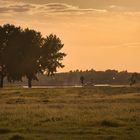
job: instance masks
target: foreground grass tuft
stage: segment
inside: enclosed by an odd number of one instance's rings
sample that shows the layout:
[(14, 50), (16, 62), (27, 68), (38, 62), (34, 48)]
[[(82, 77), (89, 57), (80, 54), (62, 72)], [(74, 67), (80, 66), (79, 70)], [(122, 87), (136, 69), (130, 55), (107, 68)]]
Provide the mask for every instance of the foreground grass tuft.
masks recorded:
[(19, 135), (15, 135), (11, 137), (10, 140), (25, 140), (23, 136)]
[(11, 132), (9, 129), (5, 128), (0, 128), (0, 134), (6, 134)]
[(100, 123), (101, 126), (106, 127), (118, 127), (123, 126), (117, 122), (109, 120), (102, 120)]

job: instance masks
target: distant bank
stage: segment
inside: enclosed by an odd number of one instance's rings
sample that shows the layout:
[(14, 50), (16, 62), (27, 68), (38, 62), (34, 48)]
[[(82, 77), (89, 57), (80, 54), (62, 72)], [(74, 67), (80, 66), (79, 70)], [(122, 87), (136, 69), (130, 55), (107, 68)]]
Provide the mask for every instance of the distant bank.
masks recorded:
[[(89, 87), (87, 86), (73, 85), (75, 86), (34, 86), (31, 88), (43, 88), (41, 89), (46, 88), (52, 89), (57, 88), (76, 88)], [(101, 85), (88, 86), (91, 87), (129, 87), (129, 85), (113, 85), (103, 84), (99, 84)], [(28, 88), (28, 86), (23, 86), (23, 88)]]

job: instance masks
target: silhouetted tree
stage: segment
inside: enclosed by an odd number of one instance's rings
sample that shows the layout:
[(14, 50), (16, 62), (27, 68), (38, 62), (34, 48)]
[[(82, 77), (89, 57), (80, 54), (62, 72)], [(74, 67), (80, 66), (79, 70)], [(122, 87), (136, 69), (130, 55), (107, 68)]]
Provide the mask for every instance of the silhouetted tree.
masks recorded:
[(32, 86), (32, 80), (38, 80), (36, 75), (41, 72), (41, 69), (39, 61), (40, 57), (40, 48), (42, 44), (42, 37), (40, 32), (36, 32), (35, 30), (31, 30), (27, 28), (28, 29), (26, 29), (22, 32), (22, 36), (21, 43), (22, 43), (21, 48), (22, 58), (21, 63), (21, 67), (20, 71), (22, 74), (22, 75), (27, 77), (28, 81), (28, 87), (31, 88)]
[(20, 41), (21, 35), (21, 28), (19, 27), (14, 27), (13, 25), (11, 25), (10, 24), (11, 28), (12, 28), (12, 27), (13, 26), (13, 30), (13, 32), (11, 31), (13, 33), (9, 33), (10, 35), (9, 34), (8, 46), (7, 46), (5, 51), (6, 53), (6, 58), (9, 58), (7, 59), (6, 60), (7, 74), (7, 78), (9, 82), (17, 81), (21, 81), (22, 79), (22, 74), (20, 70), (21, 62), (22, 58), (21, 45), (22, 42)]
[(18, 39), (16, 38), (19, 36), (20, 32), (20, 27), (16, 27), (13, 25), (7, 24), (0, 27), (0, 87), (3, 87), (3, 83), (4, 77), (6, 77), (7, 75), (8, 80), (11, 76), (11, 73), (15, 72), (17, 64), (16, 66), (16, 64), (19, 59), (19, 57), (16, 57), (18, 53), (17, 45), (15, 45), (15, 43)]
[(59, 51), (63, 48), (64, 44), (62, 44), (61, 40), (55, 35), (51, 34), (50, 35), (45, 38), (44, 37), (43, 45), (41, 49), (40, 63), (41, 67), (42, 73), (47, 73), (48, 76), (53, 75), (54, 75), (55, 72), (57, 72), (57, 68), (63, 68), (64, 66), (61, 61), (63, 60), (63, 59), (66, 55), (66, 54)]
[(6, 41), (5, 34), (4, 30), (2, 26), (0, 26), (0, 86), (2, 89), (3, 85), (3, 80), (6, 74), (6, 72), (4, 60), (4, 51), (6, 44), (5, 45)]

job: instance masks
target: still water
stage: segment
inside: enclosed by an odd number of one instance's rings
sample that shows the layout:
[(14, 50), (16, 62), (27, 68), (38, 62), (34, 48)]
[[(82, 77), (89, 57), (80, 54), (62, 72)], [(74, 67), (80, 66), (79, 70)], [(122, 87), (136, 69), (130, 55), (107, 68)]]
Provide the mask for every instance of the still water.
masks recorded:
[[(53, 89), (53, 88), (81, 88), (85, 86), (81, 86), (81, 85), (74, 85), (74, 86), (32, 86), (32, 88), (50, 88), (51, 89), (52, 88)], [(128, 87), (129, 85), (109, 85), (109, 84), (98, 84), (98, 85), (90, 86), (90, 87)], [(23, 86), (23, 88), (28, 88), (28, 86)], [(86, 86), (85, 87), (86, 87)], [(88, 86), (87, 87), (88, 87)]]

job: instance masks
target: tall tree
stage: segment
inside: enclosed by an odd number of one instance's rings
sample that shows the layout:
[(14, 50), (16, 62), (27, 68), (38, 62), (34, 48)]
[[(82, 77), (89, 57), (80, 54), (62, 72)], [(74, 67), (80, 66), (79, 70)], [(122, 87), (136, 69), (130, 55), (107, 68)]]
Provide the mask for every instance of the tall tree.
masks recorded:
[(0, 86), (2, 89), (3, 85), (3, 80), (6, 74), (5, 66), (3, 58), (4, 58), (4, 50), (6, 45), (6, 41), (5, 34), (4, 30), (2, 26), (0, 26)]
[(45, 38), (44, 37), (43, 44), (43, 45), (41, 49), (40, 63), (41, 67), (42, 73), (47, 73), (48, 76), (53, 75), (54, 75), (55, 72), (57, 72), (57, 68), (63, 68), (64, 66), (61, 61), (63, 60), (63, 59), (66, 55), (65, 53), (61, 52), (60, 52), (64, 45), (65, 44), (62, 44), (61, 40), (56, 35), (50, 34), (50, 35)]
[(16, 42), (18, 35), (19, 37), (20, 31), (20, 27), (16, 27), (13, 25), (7, 24), (0, 27), (0, 87), (3, 87), (3, 81), (5, 76), (10, 77), (10, 74), (12, 70), (14, 71), (16, 69), (15, 64), (18, 59), (17, 57), (15, 58), (16, 55), (15, 54), (17, 53), (17, 49), (13, 43)]
[(32, 84), (31, 85), (33, 79), (34, 80), (38, 80), (36, 74), (41, 72), (41, 68), (39, 63), (40, 53), (40, 48), (42, 44), (42, 37), (40, 32), (36, 32), (35, 30), (31, 30), (27, 28), (27, 29), (24, 30), (22, 34), (22, 39), (21, 43), (22, 43), (21, 47), (22, 51), (21, 50), (22, 54), (21, 69), (23, 76), (26, 76), (28, 80), (28, 87), (31, 88)]

